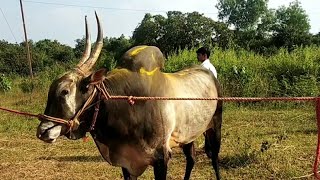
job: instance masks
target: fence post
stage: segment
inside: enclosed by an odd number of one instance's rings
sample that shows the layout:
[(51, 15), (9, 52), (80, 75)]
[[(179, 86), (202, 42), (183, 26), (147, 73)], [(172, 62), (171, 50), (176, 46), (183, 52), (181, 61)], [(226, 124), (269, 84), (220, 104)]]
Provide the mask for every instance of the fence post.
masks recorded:
[(319, 162), (320, 156), (319, 158), (320, 154), (320, 97), (317, 97), (316, 100), (316, 111), (317, 127), (317, 135), (318, 133), (317, 141), (317, 145), (316, 156), (313, 169), (313, 172), (316, 179), (320, 179), (320, 177), (318, 173)]

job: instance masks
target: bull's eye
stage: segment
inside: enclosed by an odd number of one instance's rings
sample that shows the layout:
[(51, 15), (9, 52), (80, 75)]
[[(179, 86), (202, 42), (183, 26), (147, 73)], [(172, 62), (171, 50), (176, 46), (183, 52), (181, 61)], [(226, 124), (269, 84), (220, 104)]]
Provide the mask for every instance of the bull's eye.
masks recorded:
[(89, 87), (89, 83), (88, 79), (84, 79), (80, 84), (79, 88), (80, 88), (81, 93), (84, 94), (88, 92), (90, 85)]
[(65, 96), (69, 94), (69, 90), (62, 90), (61, 92), (61, 96)]

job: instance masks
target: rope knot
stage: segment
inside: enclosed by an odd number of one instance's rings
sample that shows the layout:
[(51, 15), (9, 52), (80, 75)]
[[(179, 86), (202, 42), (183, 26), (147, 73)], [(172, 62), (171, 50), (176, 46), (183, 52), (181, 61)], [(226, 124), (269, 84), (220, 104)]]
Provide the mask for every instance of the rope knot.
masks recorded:
[(131, 106), (135, 104), (135, 101), (133, 100), (133, 96), (129, 96), (128, 98), (128, 102)]

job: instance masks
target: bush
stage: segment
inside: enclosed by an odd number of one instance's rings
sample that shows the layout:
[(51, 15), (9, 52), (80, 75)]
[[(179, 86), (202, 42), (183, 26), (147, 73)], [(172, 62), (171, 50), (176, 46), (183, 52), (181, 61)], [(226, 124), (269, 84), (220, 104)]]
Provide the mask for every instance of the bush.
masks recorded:
[(12, 82), (3, 74), (1, 74), (0, 77), (0, 91), (5, 92), (10, 91), (12, 87)]
[(20, 84), (19, 86), (23, 93), (32, 93), (35, 87), (35, 84), (33, 80), (31, 79), (24, 79)]

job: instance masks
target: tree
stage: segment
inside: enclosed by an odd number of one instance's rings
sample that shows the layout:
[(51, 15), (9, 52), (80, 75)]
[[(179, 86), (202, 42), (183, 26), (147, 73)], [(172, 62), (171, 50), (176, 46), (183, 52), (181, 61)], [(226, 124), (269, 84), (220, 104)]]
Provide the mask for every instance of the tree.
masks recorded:
[(274, 10), (270, 10), (267, 8), (268, 0), (219, 0), (216, 6), (219, 11), (218, 15), (219, 19), (227, 23), (230, 28), (234, 27), (235, 29), (233, 32), (232, 36), (234, 40), (229, 42), (234, 43), (233, 47), (238, 47), (243, 48), (247, 50), (253, 50), (256, 52), (262, 53), (269, 52), (267, 49), (272, 46), (270, 40), (272, 33), (271, 27), (275, 23), (275, 19)]
[(75, 49), (74, 47), (74, 53), (76, 58), (79, 59), (81, 58), (85, 49), (85, 46), (86, 40), (84, 36), (82, 39), (78, 39), (74, 40), (76, 41)]
[(40, 71), (46, 67), (51, 66), (58, 63), (66, 63), (64, 64), (73, 63), (75, 59), (75, 57), (74, 52), (72, 48), (66, 45), (61, 44), (61, 43), (56, 40), (54, 40), (45, 39), (37, 42), (33, 45), (33, 67), (35, 71)]
[[(21, 75), (28, 75), (29, 73), (28, 65), (27, 63), (27, 59), (25, 55), (25, 47), (23, 43), (19, 44), (11, 44), (5, 41), (0, 40), (0, 73), (3, 74), (8, 74), (17, 73)], [(28, 43), (33, 44), (32, 40)]]
[(294, 48), (294, 46), (299, 45), (307, 45), (311, 44), (311, 36), (309, 32), (310, 28), (309, 20), (308, 16), (305, 11), (301, 6), (300, 1), (295, 1), (290, 3), (288, 7), (283, 6), (276, 10), (276, 22), (273, 27), (274, 34), (273, 39), (274, 44), (278, 47), (286, 46), (290, 49)]
[(132, 46), (132, 41), (130, 38), (126, 38), (123, 34), (118, 38), (114, 38), (116, 37), (107, 38), (107, 36), (104, 40), (104, 45), (98, 62), (99, 62), (97, 66), (100, 67), (104, 67), (108, 69), (106, 70), (112, 70), (116, 65), (120, 64), (119, 60), (120, 60), (122, 55)]
[[(217, 36), (217, 40), (226, 39), (223, 35), (219, 34), (226, 32), (228, 28), (224, 28), (221, 23), (217, 24), (211, 19), (204, 16), (204, 15), (197, 12), (188, 13), (184, 13), (177, 11), (169, 11), (166, 18), (160, 15), (153, 16), (149, 14), (146, 14), (143, 20), (135, 30), (132, 37), (135, 45), (142, 45), (140, 44), (153, 45), (157, 46), (167, 55), (172, 52), (176, 52), (180, 49), (190, 49), (198, 46), (205, 45), (210, 46), (212, 43), (212, 38)], [(218, 44), (224, 44), (222, 43), (215, 43)]]
[(268, 0), (219, 0), (217, 5), (216, 6), (219, 11), (219, 12), (218, 16), (220, 20), (224, 21), (229, 25), (233, 25), (237, 31), (244, 31), (252, 29), (255, 29), (259, 21), (263, 14), (264, 14), (268, 11), (267, 6)]
[(158, 45), (158, 40), (163, 38), (165, 31), (164, 33), (164, 28), (166, 20), (164, 16), (158, 15), (152, 16), (151, 14), (147, 13), (144, 17), (143, 19), (136, 29), (134, 30), (132, 39), (134, 40), (135, 44), (140, 44), (140, 45), (144, 44), (151, 45)]
[[(106, 70), (111, 70), (118, 64), (121, 57), (124, 53), (126, 51), (131, 47), (133, 43), (131, 38), (127, 38), (123, 35), (117, 38), (115, 37), (109, 37), (111, 38), (106, 37), (104, 38), (104, 42), (103, 47), (98, 60), (97, 63), (96, 67), (100, 68), (102, 67), (108, 69)], [(82, 55), (85, 48), (85, 38), (81, 38), (83, 39), (78, 39), (76, 40), (76, 44), (74, 49), (75, 55), (78, 59), (81, 58)], [(92, 47), (94, 47), (94, 44), (92, 44)]]
[(235, 47), (234, 37), (235, 35), (233, 31), (229, 29), (227, 25), (225, 23), (221, 22), (215, 22), (214, 29), (214, 34), (212, 38), (213, 47), (214, 46), (220, 47), (223, 49), (227, 49)]
[(319, 32), (315, 35), (313, 35), (312, 42), (314, 44), (319, 46), (320, 44), (320, 32)]

